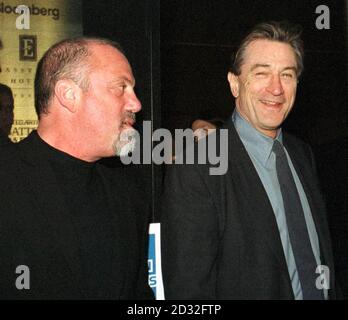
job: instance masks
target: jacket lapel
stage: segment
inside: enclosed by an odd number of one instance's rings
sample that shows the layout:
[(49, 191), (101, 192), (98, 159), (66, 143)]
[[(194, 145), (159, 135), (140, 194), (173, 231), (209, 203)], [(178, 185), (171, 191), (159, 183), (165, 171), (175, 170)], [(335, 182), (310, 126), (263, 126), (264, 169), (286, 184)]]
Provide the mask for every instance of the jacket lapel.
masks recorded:
[(288, 274), (288, 270), (276, 220), (272, 207), (260, 178), (243, 144), (240, 139), (231, 119), (227, 124), (229, 131), (229, 159), (231, 171), (230, 178), (239, 183), (235, 190), (238, 194), (238, 198), (243, 199), (244, 208), (249, 208), (242, 213), (246, 226), (250, 225), (254, 232), (260, 235), (259, 239), (265, 239), (268, 246), (275, 256), (283, 272), (287, 275), (289, 285), (291, 289), (290, 278)]

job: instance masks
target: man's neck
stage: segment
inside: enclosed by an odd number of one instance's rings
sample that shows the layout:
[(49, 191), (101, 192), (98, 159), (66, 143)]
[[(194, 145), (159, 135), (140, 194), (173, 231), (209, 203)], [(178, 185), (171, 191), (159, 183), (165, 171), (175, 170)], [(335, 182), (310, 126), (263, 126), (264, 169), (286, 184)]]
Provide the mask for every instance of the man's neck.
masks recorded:
[(39, 124), (37, 131), (38, 134), (41, 139), (54, 148), (61, 151), (66, 153), (74, 157), (87, 162), (94, 162), (100, 159), (92, 156), (85, 151), (83, 147), (83, 142), (77, 141), (73, 138), (75, 134), (71, 133), (70, 135), (68, 130), (61, 131), (49, 129), (44, 126)]

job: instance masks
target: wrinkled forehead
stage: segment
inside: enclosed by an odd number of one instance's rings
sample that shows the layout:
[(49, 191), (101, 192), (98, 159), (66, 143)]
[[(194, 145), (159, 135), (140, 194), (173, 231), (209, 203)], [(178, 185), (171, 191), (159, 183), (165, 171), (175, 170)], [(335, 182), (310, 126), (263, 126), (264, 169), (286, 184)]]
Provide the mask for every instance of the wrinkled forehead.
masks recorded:
[(242, 67), (246, 65), (250, 68), (251, 67), (256, 64), (271, 65), (280, 65), (283, 67), (297, 67), (296, 55), (293, 48), (289, 44), (282, 42), (270, 40), (262, 39), (258, 39), (249, 43), (246, 48), (243, 59), (243, 63)]

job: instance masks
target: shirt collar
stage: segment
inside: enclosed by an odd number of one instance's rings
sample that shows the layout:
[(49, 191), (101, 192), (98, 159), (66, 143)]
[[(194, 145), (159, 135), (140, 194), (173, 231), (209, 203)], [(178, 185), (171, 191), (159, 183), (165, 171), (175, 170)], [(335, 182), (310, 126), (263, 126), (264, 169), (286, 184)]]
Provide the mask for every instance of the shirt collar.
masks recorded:
[[(275, 140), (263, 134), (257, 130), (246, 120), (242, 117), (236, 109), (235, 109), (232, 115), (232, 120), (237, 131), (239, 136), (248, 152), (250, 154), (256, 158), (257, 160), (261, 162), (263, 166), (267, 166), (269, 159), (271, 155), (274, 141)], [(283, 141), (282, 132), (281, 128), (280, 128), (275, 139), (279, 141), (282, 145)]]

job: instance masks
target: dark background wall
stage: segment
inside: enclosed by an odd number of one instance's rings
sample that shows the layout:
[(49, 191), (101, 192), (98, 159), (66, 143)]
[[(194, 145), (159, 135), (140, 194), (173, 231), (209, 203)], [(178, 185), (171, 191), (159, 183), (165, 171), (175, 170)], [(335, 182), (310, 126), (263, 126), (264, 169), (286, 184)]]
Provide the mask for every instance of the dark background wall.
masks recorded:
[[(112, 0), (99, 2), (83, 0), (84, 34), (111, 38), (122, 44), (132, 65), (137, 82), (136, 91), (144, 107), (138, 121), (153, 119), (153, 129), (163, 127), (171, 129), (188, 127), (191, 121), (197, 118), (229, 117), (235, 105), (226, 80), (231, 53), (248, 30), (257, 23), (268, 20), (285, 20), (302, 25), (305, 48), (305, 70), (299, 84), (295, 107), (283, 127), (312, 145), (317, 157), (318, 169), (324, 194), (327, 200), (337, 268), (344, 292), (348, 294), (348, 187), (348, 149), (347, 62), (348, 0), (218, 0), (178, 0), (174, 1), (144, 0)], [(158, 203), (163, 172), (160, 166), (145, 166), (144, 182), (151, 202), (154, 222), (158, 216)], [(317, 30), (315, 23), (318, 15), (315, 11), (318, 5), (327, 5), (330, 10), (330, 30)]]

